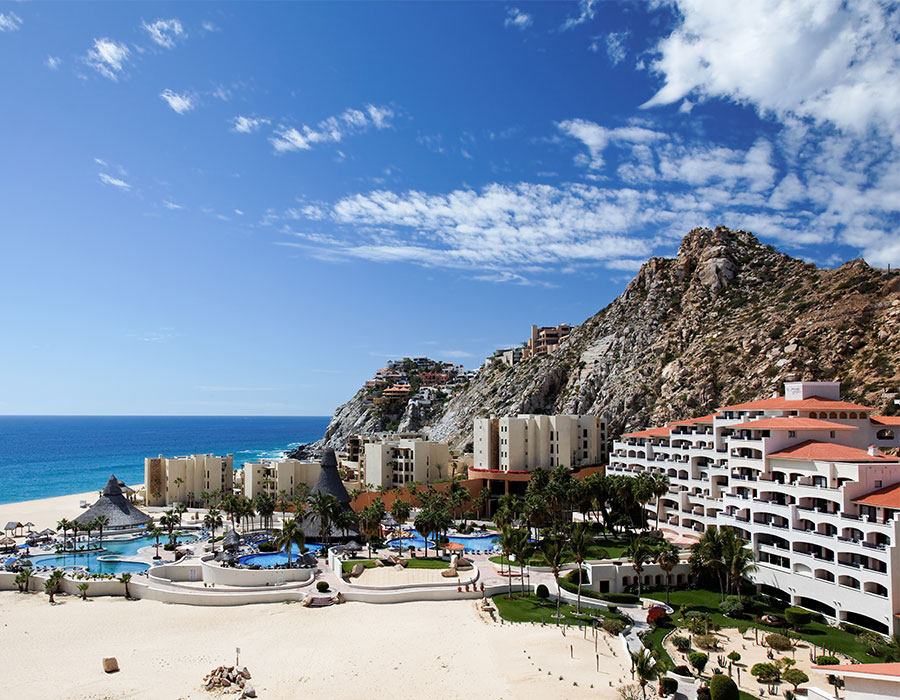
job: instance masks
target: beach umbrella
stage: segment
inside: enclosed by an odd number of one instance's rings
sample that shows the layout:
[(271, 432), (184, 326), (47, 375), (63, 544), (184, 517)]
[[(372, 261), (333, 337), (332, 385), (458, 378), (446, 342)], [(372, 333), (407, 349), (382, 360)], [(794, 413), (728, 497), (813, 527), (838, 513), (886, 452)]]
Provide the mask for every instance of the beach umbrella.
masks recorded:
[(229, 530), (224, 536), (222, 540), (223, 547), (232, 549), (237, 547), (240, 545), (241, 539), (239, 535), (233, 530)]
[(221, 562), (232, 563), (238, 558), (232, 553), (224, 550), (219, 552), (215, 556), (215, 560)]
[(13, 545), (15, 544), (15, 540), (13, 538), (6, 536), (2, 536), (4, 537), (0, 537), (0, 545)]
[(33, 564), (31, 560), (27, 559), (19, 559), (16, 563), (19, 569), (33, 568)]
[(389, 528), (393, 528), (398, 525), (397, 521), (388, 513), (382, 521), (385, 526)]
[(33, 527), (34, 527), (34, 523), (30, 522), (28, 522), (24, 524), (24, 527), (28, 528), (28, 531), (31, 532)]
[(42, 536), (51, 537), (56, 535), (56, 531), (52, 529), (48, 528), (47, 528), (39, 533), (38, 532), (39, 536)]
[(346, 551), (354, 552), (358, 552), (362, 550), (361, 545), (354, 540), (351, 540), (342, 547)]
[(461, 551), (465, 549), (465, 545), (457, 542), (450, 542), (447, 544), (442, 546), (443, 549), (455, 551)]

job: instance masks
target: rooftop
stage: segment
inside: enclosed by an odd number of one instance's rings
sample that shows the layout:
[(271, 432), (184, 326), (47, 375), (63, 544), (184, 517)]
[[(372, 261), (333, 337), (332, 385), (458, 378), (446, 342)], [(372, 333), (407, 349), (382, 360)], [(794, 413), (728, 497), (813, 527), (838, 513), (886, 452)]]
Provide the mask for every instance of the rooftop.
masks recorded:
[(861, 504), (879, 507), (896, 508), (900, 509), (900, 483), (896, 483), (871, 492), (853, 500)]
[(818, 419), (797, 417), (774, 417), (759, 419), (729, 426), (734, 429), (815, 430), (857, 430), (857, 427)]
[(900, 663), (878, 663), (856, 664), (828, 665), (816, 665), (812, 666), (813, 669), (828, 674), (857, 676), (864, 677), (870, 677), (879, 676), (886, 680), (896, 681), (900, 682)]
[(625, 434), (622, 435), (623, 438), (632, 437), (642, 438), (649, 437), (668, 437), (672, 428), (666, 427), (658, 427)]
[(808, 410), (812, 411), (827, 410), (845, 410), (868, 411), (873, 409), (868, 407), (843, 401), (814, 396), (804, 399), (788, 399), (784, 397), (777, 397), (722, 407), (719, 411), (764, 410)]
[(871, 422), (877, 425), (890, 426), (896, 426), (900, 427), (900, 416), (872, 416), (870, 419)]
[(882, 455), (875, 456), (870, 454), (865, 450), (848, 446), (813, 440), (808, 440), (767, 455), (771, 458), (806, 460), (819, 460), (837, 462), (894, 462), (898, 461), (896, 457), (890, 457)]

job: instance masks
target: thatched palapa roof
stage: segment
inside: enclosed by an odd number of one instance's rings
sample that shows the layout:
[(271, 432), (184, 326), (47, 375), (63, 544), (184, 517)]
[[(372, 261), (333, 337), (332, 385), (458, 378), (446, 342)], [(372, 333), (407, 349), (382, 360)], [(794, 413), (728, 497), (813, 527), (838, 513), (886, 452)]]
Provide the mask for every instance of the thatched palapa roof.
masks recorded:
[[(337, 461), (333, 448), (326, 448), (322, 454), (320, 471), (317, 482), (309, 494), (326, 493), (335, 497), (344, 509), (350, 510), (350, 503), (351, 499), (340, 477), (337, 467)], [(307, 539), (319, 541), (321, 534), (321, 528), (320, 519), (316, 516), (311, 514), (304, 522), (303, 527)], [(329, 528), (331, 539), (343, 537), (343, 532), (332, 523)], [(349, 536), (359, 536), (358, 529), (352, 528), (347, 531)]]
[(85, 524), (102, 515), (107, 517), (109, 522), (105, 527), (111, 529), (137, 527), (151, 522), (151, 517), (134, 506), (125, 496), (116, 477), (112, 474), (98, 500), (89, 508), (73, 520), (80, 524)]

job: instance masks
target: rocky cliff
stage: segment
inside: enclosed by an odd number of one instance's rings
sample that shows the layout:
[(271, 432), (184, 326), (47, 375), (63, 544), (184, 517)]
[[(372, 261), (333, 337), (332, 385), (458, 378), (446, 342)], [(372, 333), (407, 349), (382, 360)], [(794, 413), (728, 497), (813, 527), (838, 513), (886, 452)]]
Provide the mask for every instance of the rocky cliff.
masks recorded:
[[(900, 386), (900, 275), (871, 268), (862, 260), (853, 260), (836, 269), (821, 269), (761, 244), (751, 233), (722, 228), (693, 230), (683, 240), (676, 259), (651, 258), (619, 297), (576, 329), (554, 354), (534, 357), (511, 368), (489, 360), (475, 379), (455, 392), (439, 413), (413, 422), (415, 427), (428, 419), (433, 437), (463, 448), (471, 439), (473, 417), (527, 413), (606, 413), (613, 435), (673, 419), (702, 415), (721, 405), (772, 396), (787, 379), (841, 380), (846, 397), (883, 409), (893, 410), (892, 395)], [(348, 434), (377, 429), (360, 405), (361, 393), (336, 411), (325, 440), (339, 447)]]

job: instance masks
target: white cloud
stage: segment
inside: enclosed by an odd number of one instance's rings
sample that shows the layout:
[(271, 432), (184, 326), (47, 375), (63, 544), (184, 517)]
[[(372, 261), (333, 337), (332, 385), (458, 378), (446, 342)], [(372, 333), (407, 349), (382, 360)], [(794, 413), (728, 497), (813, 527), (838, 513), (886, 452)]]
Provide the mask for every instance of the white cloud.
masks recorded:
[(610, 129), (590, 121), (582, 119), (572, 119), (557, 124), (557, 128), (565, 134), (581, 141), (588, 149), (589, 157), (581, 157), (576, 161), (595, 170), (600, 168), (604, 165), (603, 152), (611, 142), (638, 144), (644, 144), (666, 138), (663, 133), (637, 126), (622, 127)]
[(0, 13), (0, 32), (11, 31), (17, 31), (21, 27), (23, 22), (19, 16), (12, 12), (7, 13)]
[(100, 181), (104, 183), (118, 188), (127, 191), (131, 189), (131, 185), (123, 180), (101, 172), (99, 176)]
[(250, 134), (257, 130), (260, 126), (270, 124), (270, 120), (263, 118), (238, 116), (233, 119), (233, 124), (232, 131), (239, 133), (243, 133)]
[(318, 123), (315, 128), (305, 125), (299, 129), (292, 127), (280, 126), (269, 139), (277, 152), (288, 152), (308, 150), (319, 143), (337, 143), (347, 136), (365, 131), (370, 128), (383, 129), (390, 127), (390, 120), (395, 114), (390, 108), (367, 105), (364, 111), (350, 108), (337, 117), (330, 117)]
[(172, 110), (179, 114), (184, 114), (192, 110), (196, 107), (196, 100), (194, 96), (189, 93), (176, 93), (169, 89), (165, 89), (159, 96), (166, 101)]
[(239, 209), (236, 208), (233, 210), (235, 214), (239, 216), (243, 216), (245, 212)]
[(179, 210), (183, 209), (183, 206), (168, 200), (163, 200), (163, 204), (167, 209), (172, 210)]
[(179, 20), (175, 19), (162, 20), (161, 19), (149, 24), (142, 22), (142, 27), (157, 45), (170, 49), (174, 47), (176, 38), (180, 38), (184, 36), (183, 27)]
[(51, 55), (48, 55), (44, 63), (45, 66), (52, 70), (58, 70), (62, 62), (62, 59), (55, 57)]
[(517, 8), (509, 8), (507, 11), (507, 16), (504, 22), (504, 26), (508, 28), (512, 27), (517, 29), (524, 30), (533, 23), (533, 17)]
[(691, 95), (698, 99), (721, 98), (754, 105), (762, 114), (773, 114), (783, 120), (795, 115), (822, 123), (831, 122), (840, 128), (860, 135), (873, 126), (896, 138), (900, 128), (900, 46), (896, 36), (897, 7), (872, 0), (858, 0), (848, 3), (837, 0), (772, 0), (744, 3), (712, 3), (699, 0), (674, 0), (682, 19), (680, 26), (657, 45), (658, 56), (650, 68), (663, 77), (664, 84), (644, 106), (666, 105)]
[(124, 44), (108, 38), (102, 38), (94, 40), (94, 47), (90, 49), (85, 57), (84, 61), (106, 78), (117, 81), (124, 68), (131, 51)]
[(617, 65), (623, 61), (627, 55), (627, 50), (625, 44), (630, 34), (627, 30), (622, 32), (611, 33), (606, 36), (605, 44), (608, 57), (613, 66)]
[(579, 15), (576, 17), (570, 17), (564, 22), (561, 28), (564, 30), (568, 30), (594, 19), (596, 15), (596, 10), (597, 0), (579, 0)]
[(209, 32), (216, 32), (220, 29), (213, 23), (209, 21), (204, 21), (201, 26), (204, 31)]

